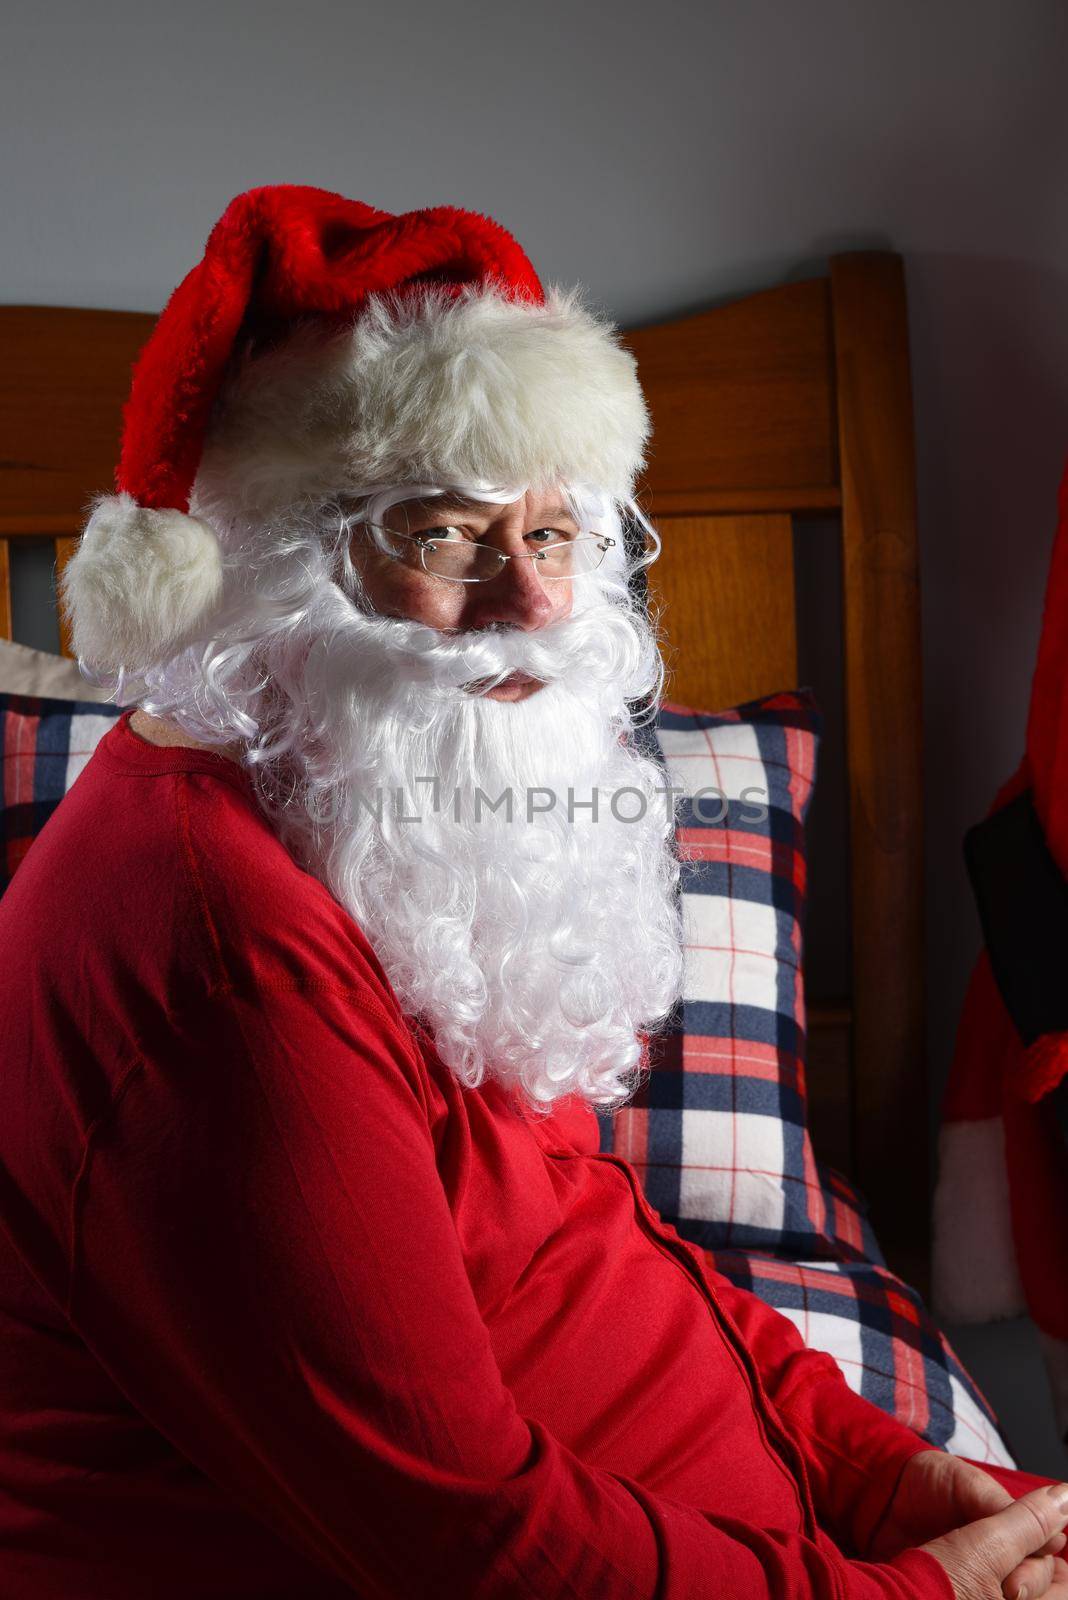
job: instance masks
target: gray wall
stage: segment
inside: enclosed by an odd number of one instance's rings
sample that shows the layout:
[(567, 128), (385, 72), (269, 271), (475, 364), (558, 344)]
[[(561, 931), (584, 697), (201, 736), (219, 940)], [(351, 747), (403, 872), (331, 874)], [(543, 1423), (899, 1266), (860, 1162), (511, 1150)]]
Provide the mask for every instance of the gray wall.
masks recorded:
[[(931, 1055), (936, 1085), (944, 1073), (963, 988), (980, 940), (961, 863), (960, 838), (1020, 756), (1061, 457), (1068, 440), (1068, 257), (1063, 90), (1068, 53), (1068, 11), (1060, 0), (731, 0), (505, 8), (498, 2), (381, 7), (247, 0), (164, 8), (104, 1), (13, 7), (6, 32), (8, 80), (0, 101), (5, 243), (0, 288), (3, 300), (155, 310), (198, 257), (208, 230), (232, 195), (262, 182), (308, 182), (395, 210), (448, 202), (489, 213), (514, 230), (547, 279), (581, 280), (621, 322), (655, 320), (795, 276), (842, 248), (888, 245), (905, 253), (910, 297), (919, 454), (926, 689)], [(1060, 1472), (1030, 1347), (1002, 1383), (985, 1375), (1029, 1460)]]

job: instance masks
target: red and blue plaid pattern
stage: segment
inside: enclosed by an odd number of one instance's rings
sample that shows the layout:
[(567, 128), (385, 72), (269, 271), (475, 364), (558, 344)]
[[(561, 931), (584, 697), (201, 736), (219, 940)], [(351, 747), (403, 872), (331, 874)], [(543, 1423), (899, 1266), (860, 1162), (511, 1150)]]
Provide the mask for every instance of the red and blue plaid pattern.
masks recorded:
[(753, 1252), (705, 1252), (710, 1265), (736, 1285), (756, 1294), (792, 1320), (807, 1345), (833, 1355), (853, 1389), (935, 1445), (970, 1459), (1010, 1467), (1015, 1464), (999, 1434), (992, 1408), (926, 1310), (919, 1294), (877, 1261), (793, 1262)]
[(687, 1239), (707, 1248), (753, 1248), (787, 1254), (834, 1257), (844, 1245), (858, 1260), (875, 1244), (853, 1197), (842, 1206), (840, 1189), (818, 1168), (807, 1129), (804, 1070), (805, 1030), (802, 943), (806, 864), (804, 825), (814, 783), (821, 716), (810, 690), (777, 694), (715, 715), (664, 702), (653, 730), (643, 730), (644, 747), (665, 766), (667, 780), (680, 795), (675, 815), (686, 967), (684, 996), (665, 1029), (649, 1039), (650, 1076), (623, 1111), (602, 1117), (602, 1147), (624, 1157), (642, 1173), (651, 1202)]
[(636, 735), (641, 748), (664, 766), (667, 780), (681, 794), (675, 816), (685, 950), (684, 994), (665, 1030), (649, 1039), (649, 1077), (621, 1112), (600, 1114), (601, 1147), (632, 1163), (652, 1204), (679, 1234), (704, 1249), (712, 1267), (794, 1319), (807, 1344), (832, 1354), (855, 1389), (935, 1444), (975, 1459), (1011, 1465), (992, 1411), (913, 1291), (887, 1270), (860, 1197), (842, 1175), (816, 1161), (809, 1136), (805, 1094), (805, 1005), (802, 975), (802, 936), (806, 881), (805, 822), (813, 788), (822, 719), (811, 690), (776, 694), (715, 715), (665, 701), (655, 724)]
[(121, 708), (99, 703), (54, 700), (0, 693), (0, 760), (2, 764), (2, 803), (0, 807), (0, 889), (2, 893), (31, 844), (91, 756), (95, 746), (121, 713)]
[[(602, 1146), (633, 1161), (655, 1206), (681, 1234), (706, 1247), (711, 1266), (793, 1318), (806, 1342), (835, 1356), (852, 1386), (936, 1444), (974, 1459), (1011, 1465), (989, 1407), (927, 1314), (918, 1296), (884, 1267), (858, 1198), (842, 1176), (813, 1162), (805, 1130), (800, 925), (804, 886), (803, 820), (813, 780), (818, 719), (810, 695), (781, 695), (715, 718), (666, 705), (658, 728), (664, 751), (647, 729), (642, 736), (681, 787), (685, 771), (689, 797), (713, 775), (713, 787), (736, 790), (766, 782), (771, 802), (763, 838), (735, 816), (754, 807), (732, 797), (719, 840), (707, 837), (717, 804), (684, 801), (679, 828), (686, 896), (704, 896), (687, 920), (688, 991), (671, 1033), (654, 1045), (654, 1087), (602, 1129)], [(0, 811), (0, 892), (121, 709), (107, 705), (0, 695), (0, 747), (3, 769)], [(777, 1239), (783, 1252), (800, 1233), (810, 1253), (836, 1255), (835, 1260), (801, 1261), (729, 1247), (750, 1243), (754, 1235)], [(744, 1117), (768, 1124), (758, 1137), (729, 1133), (735, 1101)], [(742, 930), (750, 943), (735, 961), (728, 940)], [(741, 1166), (752, 1150), (763, 1152), (759, 1174)], [(714, 1145), (729, 1137), (730, 1160), (716, 1162)], [(735, 894), (744, 902), (740, 911), (721, 903)], [(768, 1221), (793, 1224), (776, 1235)], [(785, 718), (781, 736), (774, 734), (775, 718)], [(756, 773), (754, 750), (769, 777)], [(704, 761), (693, 745), (712, 747)]]

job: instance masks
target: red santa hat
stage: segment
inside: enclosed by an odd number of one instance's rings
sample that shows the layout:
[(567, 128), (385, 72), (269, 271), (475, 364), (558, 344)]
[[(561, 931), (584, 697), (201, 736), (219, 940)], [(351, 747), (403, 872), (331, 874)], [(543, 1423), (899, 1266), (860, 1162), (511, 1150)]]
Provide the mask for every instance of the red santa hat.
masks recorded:
[(97, 496), (77, 551), (65, 569), (62, 591), (77, 655), (94, 667), (135, 672), (207, 634), (223, 591), (223, 557), (211, 510), (221, 504), (262, 522), (305, 500), (403, 482), (523, 487), (561, 481), (591, 485), (621, 501), (631, 496), (650, 425), (633, 361), (614, 327), (585, 308), (578, 289), (544, 288), (523, 249), (503, 227), (484, 215), (445, 206), (394, 215), (321, 189), (282, 185), (256, 188), (233, 199), (208, 237), (204, 256), (172, 293), (134, 367), (113, 494)]

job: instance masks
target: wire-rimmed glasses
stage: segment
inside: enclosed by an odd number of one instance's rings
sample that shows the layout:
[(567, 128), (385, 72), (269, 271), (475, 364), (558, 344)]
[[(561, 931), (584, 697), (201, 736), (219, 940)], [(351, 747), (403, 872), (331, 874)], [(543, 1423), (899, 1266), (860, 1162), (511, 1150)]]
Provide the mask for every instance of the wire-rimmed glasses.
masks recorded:
[[(377, 549), (388, 558), (422, 570), (435, 577), (454, 582), (474, 583), (491, 581), (503, 571), (506, 563), (513, 560), (530, 560), (543, 581), (567, 579), (596, 570), (616, 541), (610, 535), (600, 534), (565, 536), (528, 551), (508, 554), (490, 544), (471, 539), (459, 528), (442, 526), (414, 535), (408, 535), (366, 519), (354, 519), (354, 524), (369, 531)], [(559, 530), (534, 530), (555, 533)]]

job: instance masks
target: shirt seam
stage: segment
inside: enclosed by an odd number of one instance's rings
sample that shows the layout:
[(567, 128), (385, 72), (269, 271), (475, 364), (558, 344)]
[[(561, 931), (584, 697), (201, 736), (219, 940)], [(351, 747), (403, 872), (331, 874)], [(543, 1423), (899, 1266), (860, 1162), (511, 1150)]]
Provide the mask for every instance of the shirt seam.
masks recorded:
[(193, 893), (221, 975), (221, 983), (210, 991), (228, 993), (233, 990), (233, 982), (227, 967), (220, 936), (209, 906), (206, 890), (195, 856), (189, 815), (187, 773), (178, 772), (175, 790), (176, 815), (179, 845), (192, 885)]
[(68, 1211), (68, 1273), (64, 1304), (64, 1310), (68, 1321), (73, 1323), (74, 1288), (78, 1256), (79, 1218), (82, 1196), (88, 1179), (98, 1133), (115, 1113), (132, 1083), (144, 1071), (144, 1060), (139, 1057), (130, 1063), (124, 1071), (107, 1103), (87, 1126), (83, 1139), (81, 1160), (71, 1188)]
[(237, 770), (232, 774), (207, 765), (192, 764), (180, 767), (162, 766), (135, 766), (126, 762), (119, 756), (98, 746), (94, 755), (99, 753), (101, 761), (117, 776), (130, 779), (145, 778), (202, 776), (223, 782), (242, 794), (249, 796), (249, 786)]
[[(691, 1253), (692, 1247), (665, 1225), (653, 1208), (629, 1164), (611, 1152), (567, 1152), (610, 1163), (623, 1173), (634, 1199), (636, 1217), (644, 1219), (648, 1226), (644, 1229), (658, 1246), (684, 1273), (703, 1296), (722, 1343), (739, 1371), (768, 1456), (777, 1463), (793, 1490), (801, 1513), (802, 1531), (813, 1538), (810, 1527), (815, 1521), (815, 1507), (803, 1457), (789, 1431), (775, 1415), (777, 1407), (765, 1388), (758, 1365), (744, 1338), (720, 1300), (700, 1258)], [(777, 1426), (796, 1460), (796, 1477), (785, 1455), (772, 1438), (772, 1431)], [(674, 1247), (680, 1245), (687, 1259)]]
[[(914, 1455), (926, 1450), (938, 1448), (904, 1424), (897, 1423), (910, 1437), (898, 1441), (901, 1453), (888, 1456), (882, 1453), (888, 1441), (877, 1447), (881, 1454), (874, 1467), (866, 1466), (847, 1453), (819, 1427), (797, 1415), (792, 1404), (793, 1397), (811, 1386), (811, 1382), (794, 1385), (789, 1401), (779, 1407), (786, 1416), (804, 1431), (818, 1453), (837, 1462), (840, 1469), (847, 1469), (860, 1487), (860, 1504), (856, 1509), (858, 1515), (866, 1508), (868, 1496), (881, 1489), (883, 1479), (890, 1471), (894, 1471), (894, 1483), (881, 1509), (877, 1509), (875, 1525), (862, 1531), (862, 1545), (869, 1548), (887, 1514), (903, 1473)], [(877, 1420), (884, 1420), (893, 1425), (898, 1421), (869, 1400)], [(864, 1399), (851, 1390), (856, 1399)]]
[[(198, 750), (188, 746), (157, 747), (140, 740), (124, 723), (121, 716), (96, 747), (93, 759), (99, 759), (117, 774), (126, 777), (175, 777), (198, 775), (216, 778), (250, 797), (252, 780), (248, 770), (228, 758), (207, 750)], [(138, 761), (127, 760), (120, 747), (124, 739), (138, 739)], [(182, 758), (180, 764), (166, 760), (163, 751)], [(155, 749), (160, 749), (160, 756), (149, 755)], [(145, 761), (140, 759), (144, 745)]]

